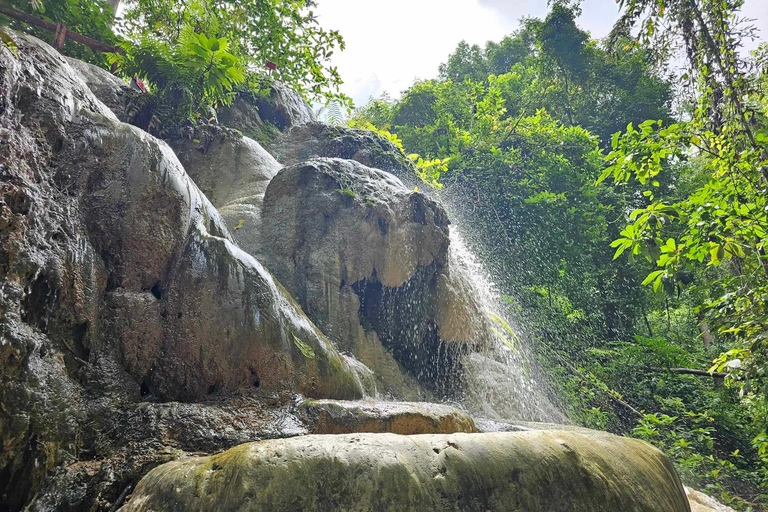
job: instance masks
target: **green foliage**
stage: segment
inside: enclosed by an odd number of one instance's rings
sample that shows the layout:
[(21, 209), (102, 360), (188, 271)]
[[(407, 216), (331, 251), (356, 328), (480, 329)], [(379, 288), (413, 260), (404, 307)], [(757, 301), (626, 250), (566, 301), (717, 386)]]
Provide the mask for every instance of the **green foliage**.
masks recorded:
[(180, 3), (173, 0), (137, 0), (126, 12), (122, 28), (133, 41), (148, 37), (169, 45), (175, 45), (187, 30), (218, 39), (225, 38), (230, 44), (230, 52), (242, 63), (242, 69), (264, 69), (265, 61), (269, 60), (278, 66), (273, 75), (312, 100), (336, 101), (345, 106), (351, 101), (339, 91), (341, 79), (336, 68), (329, 64), (329, 59), (337, 49), (344, 50), (344, 41), (338, 31), (322, 29), (313, 10), (315, 3), (311, 0), (194, 0)]
[(0, 41), (2, 41), (3, 46), (9, 49), (10, 52), (16, 57), (18, 57), (18, 48), (16, 43), (12, 36), (7, 31), (0, 29)]
[(343, 196), (354, 198), (356, 197), (356, 193), (350, 188), (341, 188), (339, 189), (335, 189), (334, 191), (342, 195)]
[(448, 164), (450, 157), (442, 159), (438, 158), (429, 160), (425, 160), (416, 154), (407, 155), (414, 164), (416, 175), (427, 185), (433, 188), (438, 189), (442, 188), (442, 184), (439, 181), (440, 177), (448, 171)]
[[(715, 360), (712, 370), (728, 371), (745, 393), (756, 392), (764, 396), (767, 383), (764, 370), (768, 357), (765, 341), (768, 330), (768, 311), (765, 298), (768, 294), (768, 264), (764, 247), (768, 225), (766, 190), (768, 183), (768, 128), (765, 121), (768, 105), (763, 90), (766, 78), (760, 74), (744, 74), (749, 65), (734, 51), (741, 34), (730, 13), (741, 4), (700, 0), (670, 4), (673, 20), (687, 24), (682, 34), (690, 60), (690, 75), (697, 104), (690, 121), (666, 126), (662, 122), (646, 121), (636, 129), (630, 124), (625, 133), (614, 135), (613, 150), (607, 157), (610, 165), (600, 178), (613, 177), (614, 183), (623, 184), (635, 180), (643, 186), (649, 203), (631, 212), (630, 223), (614, 243), (617, 258), (627, 249), (631, 256), (642, 254), (655, 268), (644, 281), (658, 291), (678, 293), (687, 288), (700, 297), (700, 308), (732, 347)], [(684, 187), (677, 201), (666, 201), (655, 194), (659, 177), (680, 163), (692, 162), (688, 167), (690, 186)], [(643, 40), (652, 41), (662, 13), (657, 12), (644, 22)], [(630, 24), (640, 17), (635, 11), (646, 5), (639, 1), (628, 2), (624, 23)], [(697, 283), (691, 276), (701, 276)]]
[[(11, 8), (28, 13), (53, 23), (63, 22), (70, 30), (95, 39), (107, 45), (114, 45), (119, 41), (111, 29), (114, 14), (109, 4), (102, 0), (37, 0), (32, 2), (28, 0), (8, 0), (4, 2)], [(101, 53), (93, 51), (86, 46), (68, 39), (63, 49), (64, 54), (100, 65), (106, 65), (106, 59)], [(0, 14), (0, 24), (21, 31), (28, 33), (45, 41), (52, 42), (54, 33), (38, 27), (28, 25), (18, 20)]]
[(211, 116), (212, 109), (231, 102), (233, 88), (244, 82), (245, 78), (241, 61), (228, 51), (230, 45), (227, 39), (208, 37), (188, 29), (181, 34), (177, 42), (172, 45), (146, 37), (136, 44), (128, 42), (121, 44), (125, 52), (109, 54), (110, 62), (116, 64), (118, 71), (128, 76), (136, 76), (146, 81), (159, 103), (157, 113), (163, 126), (175, 125), (188, 120), (206, 119)]
[(314, 351), (311, 346), (304, 342), (300, 339), (294, 334), (292, 334), (293, 340), (295, 345), (299, 350), (304, 357), (311, 360), (316, 358)]

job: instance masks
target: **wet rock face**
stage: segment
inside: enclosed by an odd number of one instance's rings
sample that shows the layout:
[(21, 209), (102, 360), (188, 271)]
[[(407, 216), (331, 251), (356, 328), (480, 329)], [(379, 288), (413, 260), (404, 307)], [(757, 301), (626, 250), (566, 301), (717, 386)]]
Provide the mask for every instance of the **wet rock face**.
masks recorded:
[[(17, 34), (18, 59), (4, 47), (0, 48), (0, 363), (0, 433), (4, 446), (0, 456), (0, 509), (20, 509), (31, 495), (52, 496), (43, 491), (53, 473), (82, 460), (111, 459), (130, 440), (107, 419), (146, 396), (186, 400), (213, 399), (258, 388), (265, 393), (290, 391), (318, 397), (359, 398), (363, 389), (348, 363), (311, 323), (283, 289), (253, 257), (239, 249), (217, 211), (193, 183), (167, 144), (121, 121), (95, 96), (66, 61), (44, 42)], [(87, 493), (41, 510), (89, 509)], [(126, 448), (123, 467), (134, 456)], [(162, 447), (166, 438), (146, 441)], [(146, 464), (158, 459), (147, 450)], [(104, 495), (113, 498), (114, 487), (109, 486)], [(111, 474), (123, 474), (113, 464)]]
[(66, 58), (67, 62), (78, 74), (94, 95), (112, 111), (121, 122), (132, 123), (141, 115), (147, 103), (148, 95), (130, 87), (127, 83), (100, 67), (72, 58)]
[(229, 107), (223, 107), (219, 109), (218, 116), (219, 122), (225, 126), (239, 130), (245, 135), (263, 144), (269, 143), (282, 131), (288, 130), (292, 127), (317, 120), (314, 113), (308, 104), (299, 94), (280, 82), (273, 81), (267, 94), (240, 93)]
[[(439, 272), (444, 267), (448, 246), (448, 219), (441, 207), (421, 194), (409, 191), (394, 175), (366, 167), (354, 161), (338, 159), (316, 159), (282, 169), (270, 183), (264, 200), (263, 219), (264, 261), (297, 300), (313, 321), (345, 350), (349, 350), (368, 365), (375, 363), (360, 350), (366, 331), (373, 331), (398, 363), (431, 387), (440, 387), (439, 375), (455, 377), (452, 355), (442, 348), (436, 332), (434, 298)], [(372, 369), (378, 376), (380, 365)], [(384, 390), (392, 386), (384, 381)]]
[(454, 407), (440, 404), (428, 403), (357, 401), (341, 401), (325, 400), (308, 400), (301, 403), (299, 407), (310, 428), (311, 433), (318, 434), (377, 433), (392, 433), (404, 435), (467, 432), (478, 432), (473, 419), (466, 413)]
[(415, 176), (410, 162), (392, 142), (374, 132), (367, 130), (353, 129), (341, 126), (333, 126), (320, 122), (312, 122), (295, 126), (279, 136), (268, 146), (268, 150), (281, 162), (288, 166), (313, 158), (321, 157), (340, 158), (354, 160), (367, 166), (382, 170), (393, 174), (402, 180), (412, 189), (416, 183)]
[(261, 252), (261, 211), (265, 192), (268, 184), (282, 166), (255, 141), (231, 129), (211, 125), (199, 127), (170, 143), (188, 174), (217, 209), (239, 247), (257, 257)]
[(504, 433), (400, 436), (389, 434), (360, 434), (306, 437), (246, 444), (212, 457), (182, 459), (154, 469), (139, 484), (123, 512), (159, 512), (181, 510), (302, 511), (352, 510), (455, 512), (460, 511), (534, 512), (547, 511), (600, 512), (689, 512), (686, 496), (672, 465), (661, 452), (641, 441), (598, 433), (586, 434), (560, 431), (544, 432), (530, 431)]

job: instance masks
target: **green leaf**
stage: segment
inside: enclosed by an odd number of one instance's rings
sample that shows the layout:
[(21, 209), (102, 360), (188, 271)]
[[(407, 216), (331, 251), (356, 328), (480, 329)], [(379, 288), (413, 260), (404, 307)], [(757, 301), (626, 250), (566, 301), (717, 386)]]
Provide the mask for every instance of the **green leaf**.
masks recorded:
[(652, 272), (645, 278), (645, 279), (642, 283), (642, 285), (647, 285), (649, 284), (656, 279), (660, 280), (660, 276), (664, 273), (664, 270), (660, 270)]
[(2, 29), (0, 29), (0, 39), (5, 47), (9, 49), (12, 54), (18, 59), (18, 48), (14, 40), (9, 33)]
[(295, 346), (299, 349), (303, 356), (310, 360), (315, 359), (315, 354), (311, 346), (299, 339), (296, 335), (292, 333), (293, 338)]

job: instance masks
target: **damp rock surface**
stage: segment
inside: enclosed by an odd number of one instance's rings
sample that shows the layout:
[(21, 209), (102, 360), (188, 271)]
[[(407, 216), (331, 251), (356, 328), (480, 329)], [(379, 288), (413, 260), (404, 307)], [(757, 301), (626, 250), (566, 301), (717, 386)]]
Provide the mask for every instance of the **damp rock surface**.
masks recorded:
[[(169, 432), (193, 433), (182, 416), (164, 415), (166, 427), (139, 441), (128, 429), (115, 428), (116, 419), (141, 400), (198, 402), (224, 400), (236, 393), (300, 393), (312, 397), (361, 398), (364, 391), (347, 358), (313, 325), (286, 291), (255, 258), (238, 247), (217, 210), (193, 182), (168, 144), (122, 121), (91, 90), (76, 69), (50, 46), (32, 37), (14, 33), (19, 57), (0, 46), (0, 238), (0, 438), (0, 510), (108, 510), (124, 488), (155, 464), (180, 455)], [(200, 445), (200, 449), (221, 450), (251, 437), (216, 433), (232, 422), (222, 413), (209, 434), (226, 441)], [(80, 485), (67, 485), (74, 474), (81, 475)]]
[(67, 62), (85, 83), (94, 95), (103, 103), (123, 122), (131, 123), (142, 111), (148, 99), (148, 95), (133, 88), (127, 83), (104, 69), (74, 58), (66, 58)]
[(255, 256), (260, 254), (262, 245), (261, 234), (262, 230), (261, 213), (264, 196), (268, 184), (282, 166), (255, 141), (235, 130), (213, 125), (205, 125), (186, 132), (172, 141), (171, 145), (187, 173), (216, 208), (227, 226), (238, 246), (248, 253)]
[(417, 434), (437, 434), (463, 432), (478, 432), (473, 420), (466, 412), (447, 405), (430, 403), (363, 401), (345, 401), (321, 399), (303, 401), (299, 408), (310, 425), (311, 433), (318, 434), (375, 433), (391, 433), (404, 435)]
[(320, 122), (310, 122), (292, 127), (277, 137), (267, 148), (277, 159), (286, 165), (296, 164), (313, 158), (324, 157), (354, 160), (364, 165), (391, 173), (408, 184), (410, 189), (417, 185), (412, 164), (398, 148), (389, 140), (373, 131), (336, 126)]
[(562, 431), (533, 431), (505, 433), (397, 436), (392, 434), (356, 434), (306, 437), (245, 444), (215, 456), (184, 459), (158, 467), (141, 480), (123, 512), (208, 511), (329, 511), (451, 511), (540, 512), (544, 511), (601, 512), (689, 512), (688, 500), (672, 465), (660, 451), (641, 441), (597, 433), (584, 434)]

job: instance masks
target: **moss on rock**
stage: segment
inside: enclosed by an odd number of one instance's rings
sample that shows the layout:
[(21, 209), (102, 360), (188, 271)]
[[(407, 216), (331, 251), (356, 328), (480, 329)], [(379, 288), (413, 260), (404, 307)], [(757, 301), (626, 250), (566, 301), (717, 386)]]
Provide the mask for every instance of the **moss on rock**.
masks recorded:
[(444, 511), (587, 512), (690, 512), (688, 501), (672, 464), (660, 451), (641, 441), (598, 433), (587, 434), (563, 431), (533, 431), (503, 433), (399, 436), (392, 434), (355, 434), (332, 436), (310, 436), (245, 444), (215, 456), (180, 460), (155, 468), (139, 484), (123, 512), (206, 511), (323, 511), (440, 512)]

